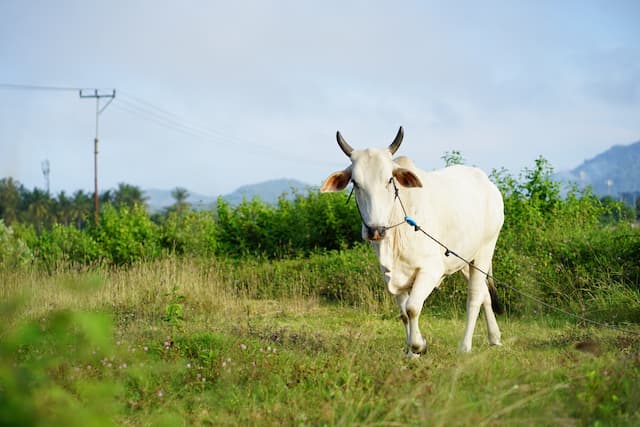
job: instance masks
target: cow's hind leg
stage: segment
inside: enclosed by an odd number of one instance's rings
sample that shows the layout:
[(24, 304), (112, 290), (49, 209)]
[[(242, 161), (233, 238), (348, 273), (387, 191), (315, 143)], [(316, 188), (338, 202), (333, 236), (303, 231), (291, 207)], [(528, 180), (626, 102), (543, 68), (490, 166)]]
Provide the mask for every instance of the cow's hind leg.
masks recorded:
[[(503, 310), (498, 299), (497, 292), (494, 282), (492, 278), (487, 277), (487, 285), (490, 296), (490, 298), (483, 300), (483, 305), (485, 313), (488, 335), (489, 344), (494, 345), (501, 346), (501, 334), (496, 320), (495, 313), (501, 314)], [(489, 276), (493, 275), (491, 266), (489, 270)], [(496, 306), (493, 306), (495, 302)]]
[[(467, 313), (466, 324), (463, 338), (458, 349), (459, 352), (464, 353), (471, 351), (473, 334), (481, 306), (484, 307), (490, 343), (496, 345), (500, 345), (500, 333), (491, 304), (491, 298), (488, 287), (486, 275), (482, 272), (475, 268), (471, 267), (469, 273), (469, 279), (467, 305)], [(482, 258), (478, 258), (473, 262), (481, 271), (488, 271), (491, 267), (490, 257), (483, 262)]]

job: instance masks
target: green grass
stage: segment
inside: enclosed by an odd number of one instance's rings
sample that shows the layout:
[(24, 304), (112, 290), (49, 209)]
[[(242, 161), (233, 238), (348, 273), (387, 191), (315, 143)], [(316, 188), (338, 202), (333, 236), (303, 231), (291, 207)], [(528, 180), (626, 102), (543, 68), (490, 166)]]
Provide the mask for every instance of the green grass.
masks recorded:
[(483, 425), (527, 426), (564, 425), (638, 425), (640, 421), (640, 337), (576, 324), (570, 320), (537, 314), (497, 318), (503, 333), (504, 347), (489, 347), (484, 322), (479, 320), (471, 355), (459, 355), (455, 352), (464, 327), (464, 308), (431, 311), (427, 302), (420, 324), (429, 342), (428, 353), (416, 360), (403, 359), (404, 333), (391, 297), (363, 287), (363, 297), (348, 305), (324, 302), (322, 294), (313, 292), (308, 275), (281, 276), (283, 293), (256, 298), (257, 291), (279, 266), (267, 263), (246, 265), (172, 258), (124, 269), (45, 273), (29, 271), (0, 273), (0, 296), (3, 302), (0, 332), (0, 425), (312, 425), (417, 425), (450, 426)]

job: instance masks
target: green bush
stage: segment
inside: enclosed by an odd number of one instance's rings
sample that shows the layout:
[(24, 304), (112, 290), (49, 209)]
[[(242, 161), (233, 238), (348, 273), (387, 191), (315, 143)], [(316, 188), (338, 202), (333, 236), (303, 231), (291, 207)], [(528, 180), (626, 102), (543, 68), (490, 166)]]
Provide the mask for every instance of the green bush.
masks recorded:
[[(614, 227), (603, 227), (602, 221), (608, 221), (616, 204), (604, 205), (590, 190), (579, 191), (574, 187), (562, 198), (558, 186), (551, 178), (552, 170), (546, 161), (538, 159), (535, 169), (526, 171), (518, 180), (504, 171), (495, 171), (491, 176), (503, 193), (505, 205), (505, 223), (499, 239), (494, 258), (494, 273), (505, 286), (500, 289), (508, 310), (520, 313), (542, 308), (535, 302), (508, 288), (513, 287), (548, 303), (605, 320), (609, 314), (603, 311), (588, 313), (586, 307), (594, 308), (608, 304), (616, 306), (618, 320), (628, 320), (640, 317), (637, 310), (632, 309), (633, 292), (639, 291), (640, 275), (637, 261), (640, 249), (640, 232), (627, 223), (618, 221)], [(615, 294), (619, 301), (612, 301)]]
[(88, 265), (97, 262), (100, 258), (100, 249), (98, 243), (87, 233), (77, 229), (73, 226), (64, 226), (59, 224), (55, 224), (48, 230), (43, 230), (33, 245), (33, 249), (39, 263), (49, 269), (53, 268), (60, 265)]
[(0, 268), (12, 269), (13, 268), (18, 268), (27, 264), (33, 260), (33, 254), (27, 243), (14, 233), (13, 228), (5, 225), (2, 219), (0, 219)]
[(256, 198), (250, 201), (246, 200), (234, 208), (222, 199), (218, 200), (217, 212), (219, 229), (217, 235), (219, 255), (239, 256), (259, 255), (271, 258), (294, 257), (309, 254), (317, 250), (331, 250), (349, 247), (360, 240), (360, 220), (354, 204), (346, 204), (347, 199), (345, 193), (327, 194), (311, 191), (307, 196), (297, 195), (292, 201), (282, 196), (276, 206), (268, 205)]
[(100, 255), (106, 260), (118, 265), (126, 265), (138, 261), (156, 258), (161, 254), (160, 235), (157, 225), (152, 222), (144, 207), (140, 205), (136, 205), (131, 209), (124, 207), (118, 210), (111, 206), (107, 206), (102, 212), (99, 225), (90, 229), (90, 234), (100, 247)]
[(166, 219), (161, 223), (160, 228), (161, 241), (162, 247), (172, 253), (181, 254), (187, 254), (197, 256), (210, 256), (216, 253), (217, 245), (217, 226), (216, 221), (212, 213), (207, 211), (189, 211), (184, 213), (178, 212), (173, 212), (169, 213)]
[[(112, 347), (112, 328), (110, 320), (104, 314), (64, 311), (49, 313), (46, 319), (22, 323), (12, 328), (7, 328), (6, 324), (0, 326), (0, 334), (3, 338), (0, 342), (0, 426), (38, 426), (42, 425), (63, 426), (112, 426), (116, 424), (112, 417), (123, 407), (117, 402), (118, 388), (103, 378), (95, 378), (79, 382), (72, 382), (68, 378), (73, 376), (73, 366), (84, 366), (95, 363), (98, 351), (102, 356)], [(17, 307), (2, 304), (0, 312), (3, 318), (12, 318)]]

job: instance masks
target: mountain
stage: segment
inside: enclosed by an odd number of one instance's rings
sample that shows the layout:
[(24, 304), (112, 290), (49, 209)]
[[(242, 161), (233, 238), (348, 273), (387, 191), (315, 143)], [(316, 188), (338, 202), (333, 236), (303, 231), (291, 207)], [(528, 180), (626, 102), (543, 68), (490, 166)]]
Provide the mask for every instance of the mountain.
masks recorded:
[(306, 193), (310, 186), (300, 181), (293, 179), (277, 179), (240, 187), (231, 193), (223, 196), (226, 201), (233, 205), (241, 203), (245, 199), (250, 200), (257, 196), (266, 203), (272, 204), (276, 203), (279, 197), (285, 193), (290, 196), (295, 192), (302, 193)]
[[(147, 204), (151, 212), (158, 212), (165, 208), (174, 204), (175, 200), (170, 193), (174, 190), (152, 189), (144, 190), (144, 195), (148, 197)], [(189, 196), (186, 201), (195, 209), (208, 209), (215, 204), (217, 197), (208, 196), (196, 193), (189, 192)]]
[(567, 183), (575, 183), (581, 188), (591, 186), (595, 194), (602, 196), (610, 195), (618, 198), (624, 193), (633, 193), (640, 192), (640, 141), (627, 145), (616, 145), (591, 159), (585, 161), (578, 167), (570, 171), (557, 173), (554, 177), (558, 180)]
[[(271, 204), (275, 204), (280, 196), (286, 193), (289, 197), (295, 192), (304, 194), (311, 186), (295, 179), (286, 179), (282, 178), (243, 186), (226, 195), (222, 196), (224, 200), (233, 205), (237, 205), (244, 200), (251, 200), (255, 197), (259, 197), (263, 202)], [(172, 190), (152, 189), (148, 189), (143, 192), (148, 198), (147, 204), (151, 212), (159, 212), (175, 203), (174, 199), (171, 195)], [(217, 200), (217, 196), (209, 196), (190, 192), (187, 202), (195, 209), (209, 209), (213, 207)]]

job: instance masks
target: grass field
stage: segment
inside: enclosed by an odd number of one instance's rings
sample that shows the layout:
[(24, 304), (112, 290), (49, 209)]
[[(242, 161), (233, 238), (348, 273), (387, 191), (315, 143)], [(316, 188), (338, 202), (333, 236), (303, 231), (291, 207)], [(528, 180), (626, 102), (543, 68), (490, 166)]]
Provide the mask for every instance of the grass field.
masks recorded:
[(564, 318), (535, 314), (497, 318), (503, 333), (504, 347), (488, 347), (484, 322), (479, 320), (471, 355), (455, 353), (464, 328), (463, 307), (454, 307), (446, 314), (430, 312), (428, 300), (420, 322), (429, 344), (428, 353), (416, 360), (403, 359), (404, 332), (391, 297), (381, 294), (363, 296), (359, 304), (342, 305), (329, 302), (300, 284), (305, 277), (291, 277), (281, 296), (257, 298), (246, 286), (238, 287), (231, 278), (243, 276), (251, 289), (265, 285), (245, 267), (175, 258), (125, 268), (53, 272), (14, 271), (0, 273), (3, 322), (0, 331), (0, 425), (132, 425), (281, 425), (312, 426), (393, 425), (474, 426), (640, 425), (640, 337), (579, 324)]

